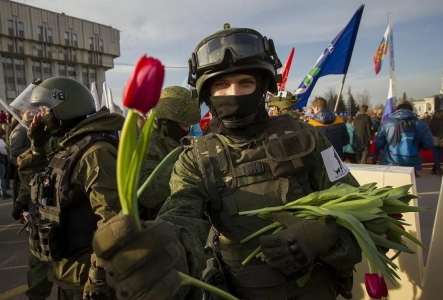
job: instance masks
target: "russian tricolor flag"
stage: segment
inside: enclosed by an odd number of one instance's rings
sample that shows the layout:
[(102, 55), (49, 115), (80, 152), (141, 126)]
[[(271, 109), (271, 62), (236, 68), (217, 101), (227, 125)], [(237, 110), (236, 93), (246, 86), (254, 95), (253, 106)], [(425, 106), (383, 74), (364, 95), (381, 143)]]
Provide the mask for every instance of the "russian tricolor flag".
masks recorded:
[(387, 29), (381, 42), (373, 58), (374, 62), (374, 70), (376, 75), (380, 72), (382, 65), (383, 60), (385, 55), (388, 53), (389, 49), (389, 42), (390, 26), (388, 25)]
[(388, 95), (386, 103), (383, 111), (381, 123), (382, 122), (389, 118), (390, 114), (394, 113), (393, 112), (394, 105), (393, 105), (392, 86), (392, 79), (390, 79), (390, 83)]

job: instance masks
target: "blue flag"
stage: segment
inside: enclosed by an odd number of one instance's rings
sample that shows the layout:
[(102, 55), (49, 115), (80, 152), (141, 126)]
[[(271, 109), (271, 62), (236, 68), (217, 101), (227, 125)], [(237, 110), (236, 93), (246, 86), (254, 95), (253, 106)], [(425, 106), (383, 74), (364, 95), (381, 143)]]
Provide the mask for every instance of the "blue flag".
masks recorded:
[(320, 56), (313, 67), (303, 80), (299, 87), (295, 92), (299, 100), (296, 109), (306, 106), (309, 97), (317, 81), (320, 77), (332, 74), (346, 74), (351, 59), (352, 53), (364, 7), (364, 5), (361, 5), (347, 25), (335, 38), (328, 46)]
[(389, 118), (390, 114), (394, 113), (393, 112), (393, 105), (392, 86), (392, 79), (390, 79), (390, 83), (387, 100), (382, 114), (382, 118), (381, 122), (383, 122), (387, 119)]

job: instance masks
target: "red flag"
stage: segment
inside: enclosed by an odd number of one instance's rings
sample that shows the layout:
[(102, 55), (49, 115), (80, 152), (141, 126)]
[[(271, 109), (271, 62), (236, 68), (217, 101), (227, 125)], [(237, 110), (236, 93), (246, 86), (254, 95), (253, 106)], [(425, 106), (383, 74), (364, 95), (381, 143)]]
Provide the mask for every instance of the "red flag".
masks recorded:
[(282, 78), (282, 82), (277, 84), (280, 92), (285, 90), (285, 87), (288, 77), (292, 62), (293, 57), (295, 50), (295, 48), (293, 47), (287, 60), (281, 71)]

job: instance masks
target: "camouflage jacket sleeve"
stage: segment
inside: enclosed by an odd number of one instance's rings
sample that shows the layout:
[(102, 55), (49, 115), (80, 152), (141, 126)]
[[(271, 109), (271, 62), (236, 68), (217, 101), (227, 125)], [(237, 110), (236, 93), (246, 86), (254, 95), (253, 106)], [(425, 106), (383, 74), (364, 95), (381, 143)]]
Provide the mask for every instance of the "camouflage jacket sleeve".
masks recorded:
[[(149, 210), (157, 210), (157, 207), (163, 203), (168, 198), (171, 193), (169, 183), (173, 167), (173, 164), (170, 164), (165, 171), (158, 174), (154, 181), (146, 188), (138, 200), (143, 206)], [(161, 145), (161, 141), (154, 139), (150, 143), (145, 157), (142, 163), (140, 178), (140, 186), (145, 182), (155, 169), (168, 154), (166, 149)]]
[(309, 178), (311, 184), (315, 190), (322, 190), (327, 189), (331, 187), (339, 182), (347, 183), (353, 186), (359, 186), (359, 184), (350, 172), (343, 177), (335, 181), (331, 181), (328, 176), (325, 163), (322, 156), (321, 152), (331, 147), (332, 146), (328, 139), (320, 132), (310, 125), (304, 122), (301, 122), (302, 126), (306, 128), (313, 134), (316, 144), (314, 151), (318, 164), (309, 174)]
[(11, 157), (15, 165), (16, 163), (17, 165), (17, 160), (20, 155), (30, 148), (30, 141), (27, 135), (27, 131), (26, 128), (21, 126), (22, 125), (17, 125), (17, 126), (12, 132), (9, 138), (10, 140), (10, 151)]
[[(30, 193), (30, 187), (29, 185), (32, 174), (41, 170), (47, 166), (49, 162), (49, 159), (47, 155), (43, 153), (39, 154), (33, 154), (31, 149), (28, 149), (17, 158), (18, 169), (20, 178), (22, 182), (21, 186), (25, 188)], [(58, 141), (60, 139), (52, 136), (46, 146), (46, 153), (50, 153), (54, 151), (59, 148)]]
[(207, 239), (211, 224), (205, 220), (205, 205), (209, 198), (196, 162), (196, 158), (193, 151), (187, 148), (179, 157), (178, 161), (175, 163), (170, 181), (171, 195), (166, 201), (159, 214), (159, 218), (169, 222), (175, 225), (177, 235), (186, 250), (189, 270), (189, 274), (194, 277), (198, 278), (205, 263), (204, 249)]
[(22, 186), (25, 186), (28, 191), (30, 191), (30, 187), (29, 185), (32, 174), (44, 168), (48, 165), (49, 161), (46, 155), (42, 154), (33, 154), (30, 148), (28, 150), (21, 154), (17, 159), (19, 175), (22, 182)]
[[(116, 172), (117, 150), (114, 146), (106, 142), (97, 142), (90, 147), (82, 156), (75, 166), (73, 173), (72, 183), (81, 186), (83, 190), (89, 197), (90, 203), (93, 210), (98, 219), (97, 226), (100, 227), (108, 220), (119, 213), (121, 209), (118, 193), (116, 177)], [(97, 259), (94, 253), (91, 258), (91, 264), (99, 266), (103, 265)]]

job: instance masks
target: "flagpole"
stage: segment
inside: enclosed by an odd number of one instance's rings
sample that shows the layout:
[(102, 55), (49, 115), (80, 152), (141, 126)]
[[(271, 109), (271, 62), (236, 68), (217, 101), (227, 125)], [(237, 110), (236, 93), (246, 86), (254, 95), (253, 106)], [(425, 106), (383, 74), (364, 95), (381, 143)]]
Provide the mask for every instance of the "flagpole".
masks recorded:
[(392, 17), (392, 13), (388, 13), (389, 19), (389, 28), (390, 26), (389, 41), (390, 61), (390, 77), (392, 81), (392, 94), (394, 106), (398, 105), (397, 104), (397, 100), (396, 85), (395, 76), (394, 55), (393, 36)]
[(346, 77), (347, 73), (345, 73), (343, 77), (340, 89), (338, 95), (335, 106), (334, 111), (335, 112), (337, 113), (338, 103), (339, 105), (339, 100), (341, 96), (342, 91), (344, 86), (344, 84)]

